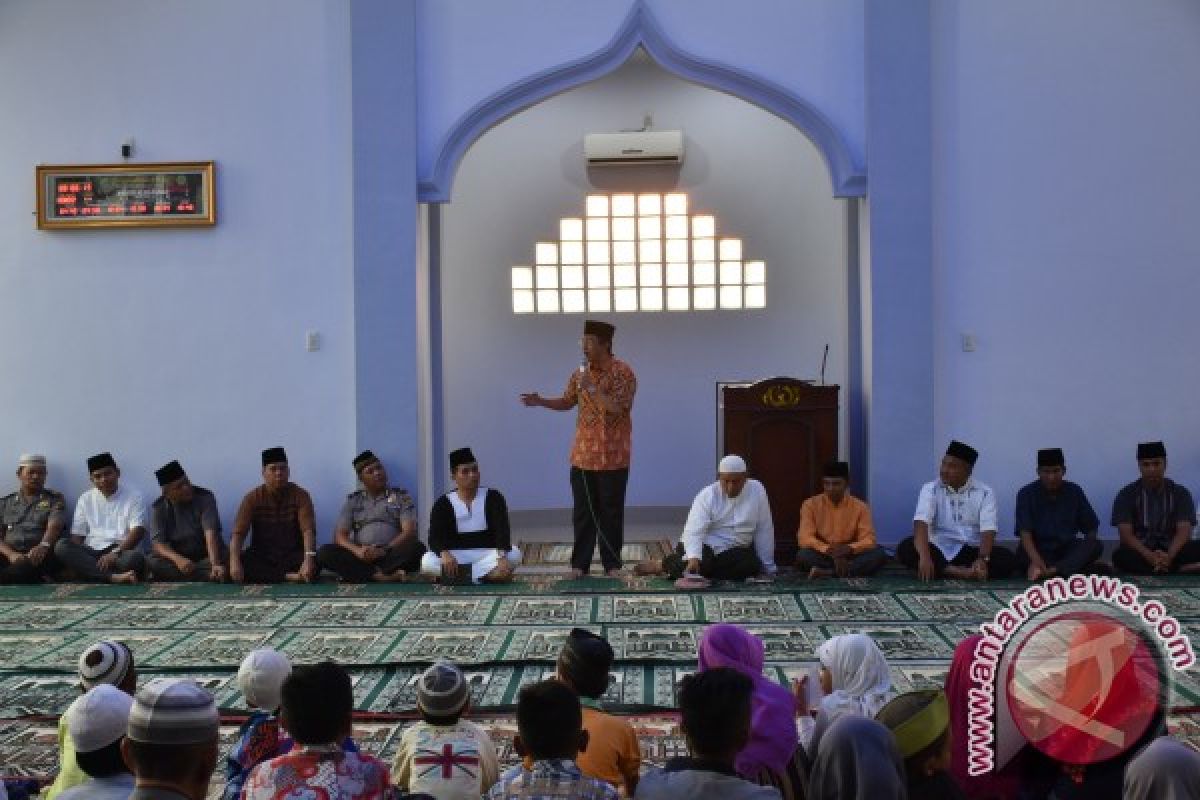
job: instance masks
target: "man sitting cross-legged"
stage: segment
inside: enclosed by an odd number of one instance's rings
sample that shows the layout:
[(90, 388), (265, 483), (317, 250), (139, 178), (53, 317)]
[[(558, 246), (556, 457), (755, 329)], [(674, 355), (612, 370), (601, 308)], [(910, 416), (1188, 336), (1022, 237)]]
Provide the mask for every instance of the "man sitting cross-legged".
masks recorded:
[(427, 575), (438, 576), (449, 582), (458, 582), (460, 566), (465, 573), (469, 568), (471, 582), (511, 582), (514, 568), (521, 560), (520, 550), (511, 544), (511, 533), (506, 502), (501, 492), (480, 485), (479, 464), (469, 448), (460, 448), (449, 455), (452, 480), (457, 488), (437, 499), (431, 510), (428, 542), (429, 550), (422, 558), (421, 571)]
[(53, 550), (58, 561), (81, 581), (97, 583), (136, 583), (145, 573), (145, 557), (141, 549), (146, 524), (147, 510), (141, 494), (131, 488), (120, 485), (120, 470), (110, 453), (102, 453), (87, 459), (89, 476), (94, 488), (82, 493), (77, 502), (70, 536), (59, 539)]
[(1056, 576), (1066, 577), (1086, 570), (1101, 556), (1102, 546), (1097, 537), (1098, 519), (1081, 487), (1064, 479), (1066, 470), (1063, 452), (1060, 448), (1039, 449), (1037, 456), (1037, 480), (1021, 488), (1017, 494), (1015, 526), (1020, 543), (1017, 555), (1018, 566), (1032, 582)]
[(878, 571), (887, 560), (887, 554), (877, 543), (869, 507), (862, 501), (848, 493), (849, 465), (845, 462), (831, 462), (825, 465), (822, 475), (823, 493), (804, 500), (801, 508), (796, 563), (799, 568), (807, 570), (809, 578), (837, 576), (842, 578), (871, 575)]
[(929, 482), (922, 487), (914, 516), (914, 535), (902, 541), (897, 548), (897, 560), (916, 572), (923, 582), (939, 577), (982, 580), (1008, 577), (1015, 566), (1015, 555), (1002, 547), (993, 547), (998, 525), (995, 497), (991, 488), (975, 479), (972, 474), (978, 455), (976, 449), (957, 441), (952, 441), (941, 461), (938, 480)]
[[(262, 452), (263, 483), (245, 495), (236, 516), (230, 544), (230, 573), (232, 581), (252, 583), (309, 582), (317, 577), (314, 510), (310, 495), (306, 490), (290, 481), (290, 468), (283, 447), (273, 447)], [(242, 549), (247, 535), (251, 537), (250, 547)]]
[(38, 454), (21, 454), (16, 473), (20, 483), (18, 490), (0, 499), (0, 583), (26, 584), (39, 582), (57, 572), (58, 563), (53, 554), (54, 548), (67, 521), (64, 496), (59, 492), (45, 488), (47, 469), (45, 456)]
[(153, 578), (159, 581), (206, 581), (223, 582), (227, 576), (226, 566), (228, 551), (221, 534), (221, 524), (215, 496), (205, 488), (193, 486), (178, 461), (172, 461), (155, 472), (163, 494), (151, 505), (152, 553), (147, 559)]
[(1122, 488), (1115, 499), (1111, 523), (1118, 528), (1120, 544), (1113, 554), (1113, 565), (1122, 572), (1138, 574), (1181, 572), (1191, 573), (1200, 572), (1200, 543), (1190, 539), (1196, 522), (1195, 506), (1190, 491), (1166, 477), (1167, 458), (1163, 442), (1147, 442), (1138, 445), (1137, 456), (1140, 479)]
[(318, 552), (318, 561), (322, 567), (338, 574), (343, 580), (354, 583), (373, 581), (403, 581), (409, 573), (417, 572), (426, 549), (417, 536), (415, 506), (408, 492), (402, 488), (388, 486), (388, 474), (382, 463), (369, 449), (360, 454), (351, 462), (364, 488), (350, 494), (343, 505), (335, 526), (333, 543), (322, 546)]
[(704, 488), (695, 496), (676, 551), (663, 559), (642, 562), (634, 569), (639, 575), (664, 573), (675, 580), (685, 573), (701, 576), (710, 580), (741, 580), (762, 574), (774, 574), (774, 529), (766, 492), (761, 483), (748, 477), (746, 461), (738, 455), (727, 455), (718, 464), (717, 481)]

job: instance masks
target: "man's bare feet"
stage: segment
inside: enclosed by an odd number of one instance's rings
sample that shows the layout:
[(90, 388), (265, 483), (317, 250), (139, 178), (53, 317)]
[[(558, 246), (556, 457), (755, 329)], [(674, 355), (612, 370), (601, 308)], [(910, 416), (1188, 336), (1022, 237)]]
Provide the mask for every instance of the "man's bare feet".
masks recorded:
[(407, 575), (404, 570), (399, 570), (389, 573), (377, 569), (373, 576), (373, 581), (386, 583), (393, 582), (407, 582)]
[(611, 578), (616, 578), (621, 576), (622, 572), (622, 568), (612, 568), (606, 570), (606, 575)]
[(944, 570), (944, 574), (946, 577), (964, 580), (978, 580), (979, 576), (973, 567), (964, 567), (953, 565), (947, 565)]
[(650, 559), (636, 564), (633, 570), (635, 575), (646, 576), (658, 575), (663, 573), (662, 559)]
[(119, 573), (113, 573), (110, 577), (110, 583), (117, 584), (137, 584), (138, 580), (137, 573), (132, 570)]
[(302, 575), (298, 572), (289, 572), (285, 574), (285, 581), (289, 583), (303, 583), (304, 581)]
[(833, 570), (825, 568), (814, 567), (809, 570), (808, 579), (812, 580), (813, 579), (827, 578), (833, 576)]
[(584, 571), (580, 569), (576, 568), (571, 568), (569, 575), (569, 579), (574, 580), (582, 578), (584, 575)]
[(1185, 574), (1193, 574), (1200, 573), (1200, 561), (1181, 565), (1178, 572)]

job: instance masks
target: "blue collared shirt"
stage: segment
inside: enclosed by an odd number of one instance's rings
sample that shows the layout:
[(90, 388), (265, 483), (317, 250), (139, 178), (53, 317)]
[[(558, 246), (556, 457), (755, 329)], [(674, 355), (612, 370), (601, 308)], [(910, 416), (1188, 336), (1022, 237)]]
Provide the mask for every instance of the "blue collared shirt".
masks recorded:
[(1019, 536), (1022, 531), (1032, 532), (1034, 543), (1040, 549), (1054, 551), (1073, 542), (1078, 533), (1089, 534), (1097, 531), (1100, 522), (1081, 487), (1066, 480), (1056, 494), (1049, 493), (1038, 479), (1020, 489), (1017, 496), (1015, 518), (1015, 535)]

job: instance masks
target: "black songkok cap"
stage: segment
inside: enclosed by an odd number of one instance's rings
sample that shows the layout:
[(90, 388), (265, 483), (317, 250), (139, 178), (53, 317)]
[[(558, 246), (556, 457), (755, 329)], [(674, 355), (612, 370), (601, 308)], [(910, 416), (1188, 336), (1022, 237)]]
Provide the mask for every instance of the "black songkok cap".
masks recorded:
[(946, 450), (946, 455), (952, 456), (960, 459), (966, 462), (973, 467), (978, 459), (978, 453), (973, 447), (953, 439)]
[(598, 697), (604, 694), (608, 687), (608, 675), (614, 659), (614, 652), (608, 641), (600, 636), (581, 628), (573, 628), (566, 639), (559, 657), (559, 668), (580, 694), (587, 697)]
[(470, 448), (465, 447), (455, 450), (449, 454), (449, 460), (451, 472), (459, 466), (465, 464), (475, 463), (476, 459)]
[(1044, 467), (1052, 467), (1065, 466), (1065, 458), (1062, 449), (1058, 448), (1048, 448), (1046, 449), (1039, 449), (1037, 453), (1037, 465), (1039, 468)]
[(162, 487), (179, 479), (185, 476), (185, 472), (177, 460), (169, 463), (156, 470), (155, 474), (159, 486)]
[(371, 450), (364, 450), (354, 458), (352, 464), (357, 475), (367, 465), (378, 460)]
[(270, 465), (280, 463), (287, 464), (287, 458), (286, 453), (283, 447), (273, 447), (262, 451), (262, 466), (265, 467)]
[(1166, 458), (1167, 456), (1165, 448), (1161, 441), (1147, 442), (1139, 443), (1137, 450), (1137, 459), (1141, 460), (1145, 459)]
[(849, 466), (847, 462), (835, 461), (825, 463), (822, 473), (822, 477), (840, 478), (849, 480)]
[(115, 461), (110, 453), (105, 452), (93, 456), (87, 459), (87, 467), (89, 473), (108, 467), (116, 468), (117, 466)]
[(594, 335), (604, 340), (611, 342), (615, 332), (615, 327), (608, 323), (596, 320), (585, 320), (584, 331), (584, 335)]

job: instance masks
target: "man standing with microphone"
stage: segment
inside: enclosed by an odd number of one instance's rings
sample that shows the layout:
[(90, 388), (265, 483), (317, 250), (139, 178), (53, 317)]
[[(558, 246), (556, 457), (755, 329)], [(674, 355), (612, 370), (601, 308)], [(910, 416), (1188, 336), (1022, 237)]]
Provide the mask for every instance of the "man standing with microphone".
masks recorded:
[(624, 501), (630, 461), (632, 424), (630, 413), (636, 389), (636, 378), (630, 366), (612, 355), (613, 326), (602, 321), (586, 320), (581, 344), (585, 362), (569, 376), (563, 396), (547, 399), (534, 392), (520, 395), (523, 405), (565, 411), (578, 407), (576, 430), (571, 451), (570, 481), (573, 495), (574, 545), (571, 560), (571, 578), (587, 575), (597, 542), (604, 569), (609, 576), (616, 576), (622, 565)]

